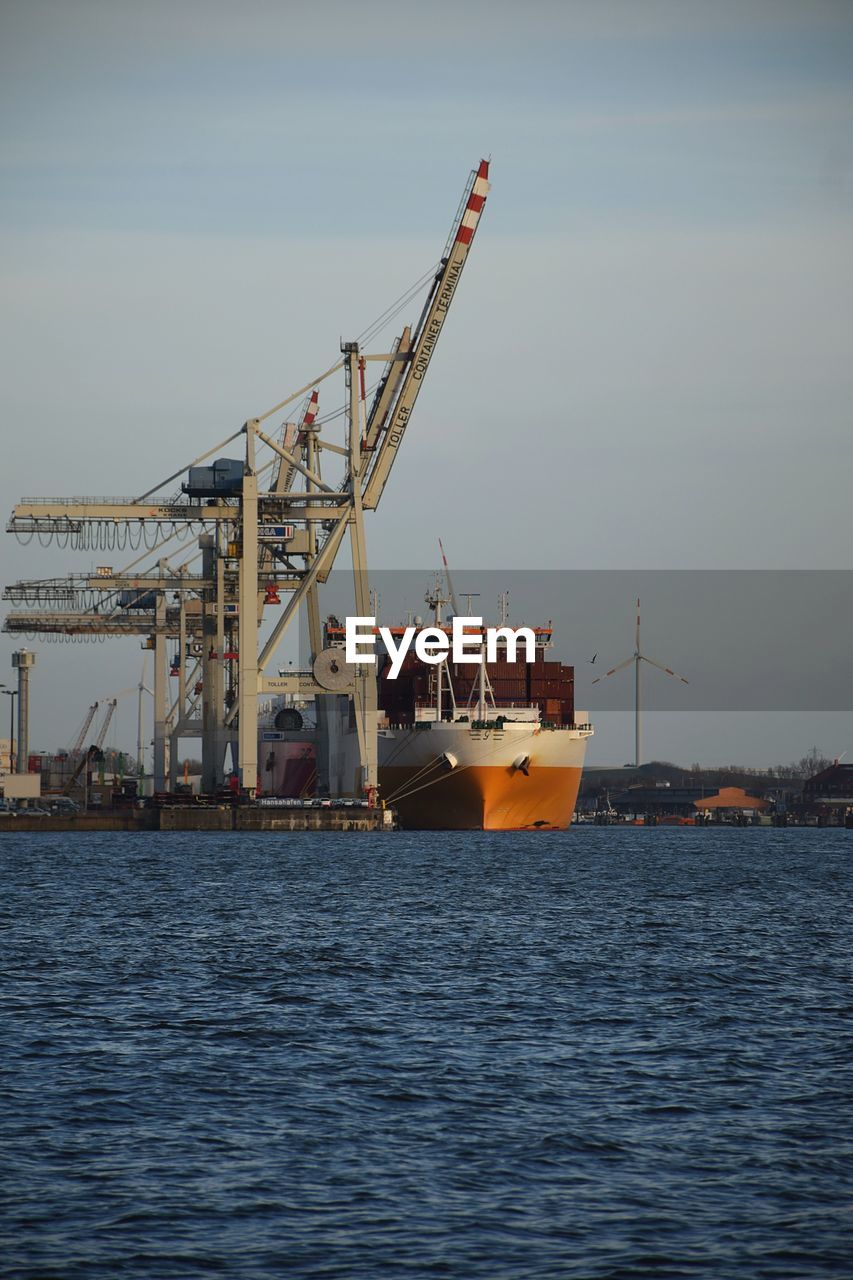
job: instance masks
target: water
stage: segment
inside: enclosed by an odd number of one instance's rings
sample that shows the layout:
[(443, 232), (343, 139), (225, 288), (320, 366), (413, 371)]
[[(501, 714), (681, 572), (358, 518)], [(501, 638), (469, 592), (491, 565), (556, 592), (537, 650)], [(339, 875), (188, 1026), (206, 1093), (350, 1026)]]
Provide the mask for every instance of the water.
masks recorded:
[(0, 1275), (18, 1277), (230, 1277), (619, 1277), (800, 1278), (851, 1275), (850, 891), (853, 831), (587, 829), (561, 835), (2, 835), (2, 1125), (5, 1200)]

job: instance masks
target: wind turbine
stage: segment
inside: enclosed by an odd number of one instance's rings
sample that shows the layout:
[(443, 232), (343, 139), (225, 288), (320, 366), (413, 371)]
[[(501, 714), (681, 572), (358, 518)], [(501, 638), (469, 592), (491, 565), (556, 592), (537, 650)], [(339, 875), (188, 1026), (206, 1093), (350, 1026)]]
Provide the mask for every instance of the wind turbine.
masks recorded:
[(146, 693), (153, 697), (153, 691), (145, 684), (147, 667), (147, 651), (144, 655), (141, 674), (137, 684), (126, 688), (114, 695), (113, 699), (116, 703), (120, 699), (131, 694), (137, 694), (137, 740), (136, 761), (137, 773), (139, 777), (144, 776), (144, 713), (143, 694)]
[(147, 653), (145, 651), (140, 679), (136, 687), (137, 695), (137, 773), (139, 777), (144, 777), (145, 756), (144, 751), (144, 718), (143, 693), (147, 693), (153, 697), (153, 693), (145, 683), (147, 667)]
[(671, 669), (642, 654), (640, 646), (640, 600), (638, 597), (636, 627), (635, 650), (632, 656), (606, 672), (601, 676), (592, 681), (592, 684), (598, 683), (633, 663), (635, 670), (635, 767), (639, 767), (641, 752), (641, 711), (640, 688), (640, 663), (645, 662), (688, 685), (689, 681), (679, 675)]

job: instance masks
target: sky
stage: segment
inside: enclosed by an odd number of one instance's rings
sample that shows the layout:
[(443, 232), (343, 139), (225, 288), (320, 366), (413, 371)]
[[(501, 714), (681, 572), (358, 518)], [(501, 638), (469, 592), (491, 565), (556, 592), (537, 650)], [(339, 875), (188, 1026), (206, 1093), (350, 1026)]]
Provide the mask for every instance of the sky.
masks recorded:
[[(438, 259), (469, 170), (488, 155), (493, 186), (467, 267), (391, 482), (367, 529), (371, 566), (432, 572), (439, 535), (459, 571), (590, 570), (816, 570), (849, 568), (853, 379), (853, 10), (846, 2), (622, 3), (311, 4), (7, 0), (0, 9), (0, 406), (3, 424), (0, 500), (7, 515), (21, 495), (137, 494), (328, 367), (339, 351)], [(675, 731), (671, 715), (648, 724), (647, 752), (672, 759), (761, 763), (853, 748), (853, 716), (840, 708), (797, 712), (781, 734), (770, 713), (733, 724), (696, 713)], [(90, 701), (136, 685), (141, 655), (134, 641), (67, 647), (35, 642), (31, 745), (45, 750), (69, 743)], [(18, 544), (6, 535), (0, 549), (3, 582), (87, 569), (101, 556)], [(611, 714), (589, 757), (601, 763), (630, 758), (631, 728)], [(135, 699), (127, 694), (116, 717), (117, 746), (135, 742)], [(600, 647), (617, 660), (630, 640), (631, 599), (624, 636), (609, 619)], [(341, 403), (344, 387), (327, 382), (320, 409)], [(10, 684), (12, 641), (2, 637), (0, 664)]]

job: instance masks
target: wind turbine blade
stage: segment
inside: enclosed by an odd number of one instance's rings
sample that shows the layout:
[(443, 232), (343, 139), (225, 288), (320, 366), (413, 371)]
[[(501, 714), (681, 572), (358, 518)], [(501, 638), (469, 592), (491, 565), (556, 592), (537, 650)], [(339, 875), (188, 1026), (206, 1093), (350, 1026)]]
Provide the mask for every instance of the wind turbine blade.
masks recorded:
[(640, 660), (648, 663), (665, 673), (681, 681), (686, 684), (689, 684), (689, 681), (671, 669), (643, 655), (640, 655)]
[(636, 637), (635, 649), (636, 653), (640, 653), (640, 599), (638, 596), (637, 601)]
[(613, 668), (604, 673), (604, 675), (595, 679), (591, 683), (593, 684), (598, 683), (610, 676), (627, 667), (635, 661), (633, 656), (627, 659)]

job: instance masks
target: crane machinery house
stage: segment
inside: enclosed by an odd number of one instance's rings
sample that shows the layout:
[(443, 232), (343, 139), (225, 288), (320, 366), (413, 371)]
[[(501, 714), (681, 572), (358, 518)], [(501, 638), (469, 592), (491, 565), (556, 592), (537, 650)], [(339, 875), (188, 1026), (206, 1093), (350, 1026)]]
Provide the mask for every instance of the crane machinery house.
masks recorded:
[(236, 496), (241, 492), (244, 473), (244, 462), (240, 459), (219, 458), (210, 466), (194, 466), (189, 469), (188, 480), (180, 487), (190, 498), (221, 497)]

